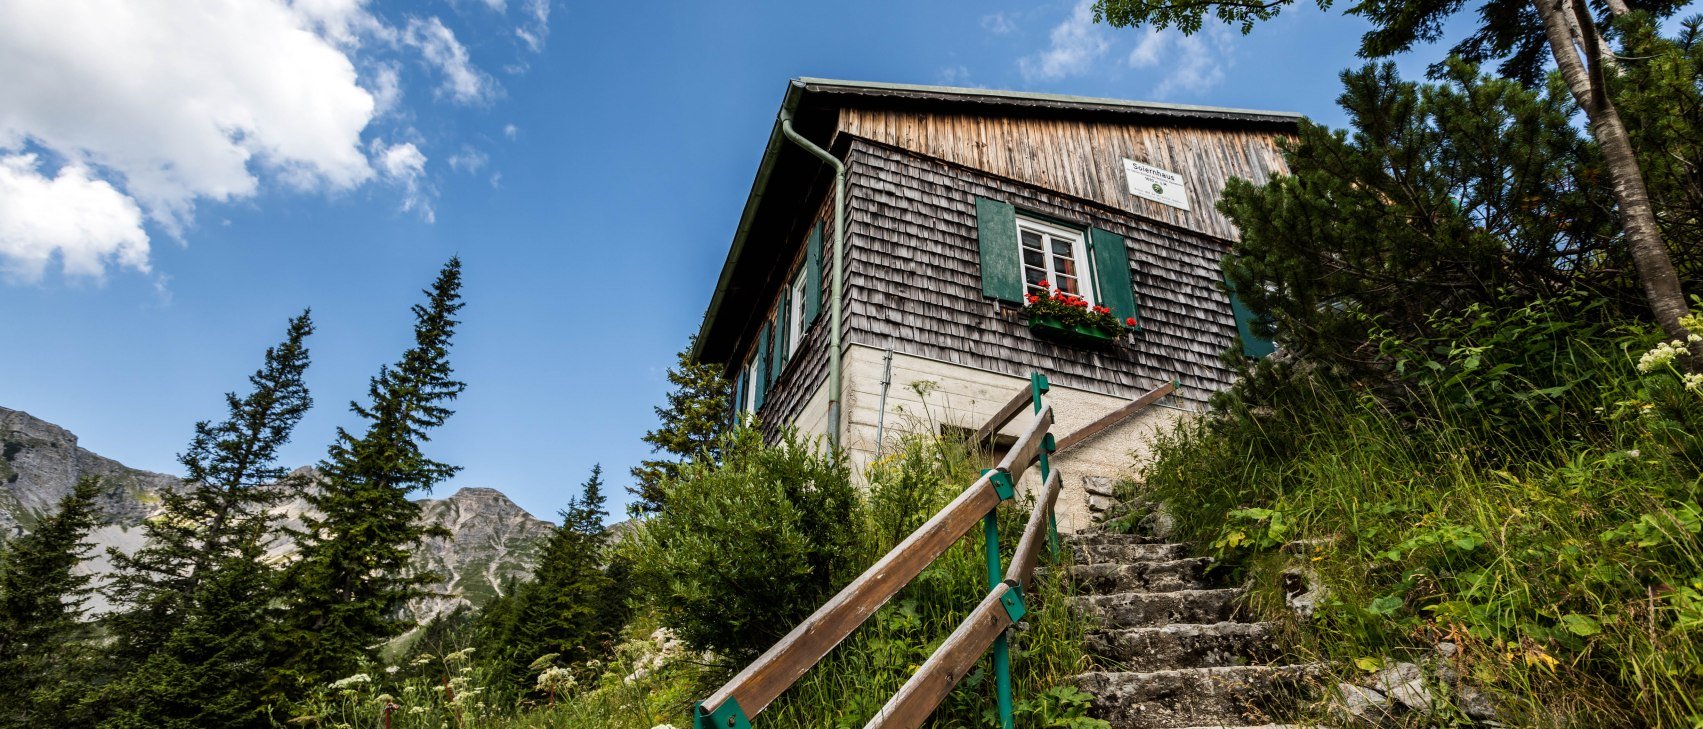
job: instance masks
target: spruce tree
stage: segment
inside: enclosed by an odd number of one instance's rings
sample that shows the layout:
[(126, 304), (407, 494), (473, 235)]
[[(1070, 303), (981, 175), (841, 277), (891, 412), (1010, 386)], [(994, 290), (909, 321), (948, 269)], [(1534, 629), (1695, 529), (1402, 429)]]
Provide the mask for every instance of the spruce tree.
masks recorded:
[(131, 556), (109, 548), (116, 573), (104, 592), (121, 609), (106, 621), (115, 639), (113, 654), (121, 670), (127, 670), (155, 653), (195, 610), (192, 599), (211, 568), (227, 564), (231, 558), (249, 548), (247, 539), (264, 538), (270, 508), (289, 496), (295, 484), (286, 483), (287, 470), (276, 463), (277, 454), (312, 404), (303, 376), (310, 362), (305, 340), (314, 331), (309, 311), (290, 320), (283, 342), (266, 350), (261, 368), (249, 377), (251, 391), (245, 395), (226, 393), (227, 415), (221, 422), (198, 421), (188, 449), (177, 458), (185, 470), (186, 490), (163, 492), (161, 513), (143, 524), (144, 547)]
[(442, 425), (453, 412), (448, 406), (466, 387), (454, 377), (448, 356), (461, 303), (461, 261), (452, 257), (426, 292), (427, 303), (414, 306), (414, 343), (393, 366), (384, 366), (370, 382), (367, 404), (351, 403), (351, 409), (367, 426), (359, 437), (341, 428), (320, 467), (321, 482), (307, 497), (316, 514), (307, 516), (298, 535), (300, 551), (287, 576), (289, 598), (285, 664), (297, 686), (333, 680), (351, 672), (368, 651), (405, 628), (398, 615), (405, 602), (420, 595), (437, 576), (409, 571), (411, 553), (425, 537), (445, 533), (420, 522), (420, 506), (408, 498), (450, 478), (459, 468), (430, 458), (422, 451), (432, 430)]
[(276, 462), (278, 452), (312, 404), (303, 376), (310, 360), (305, 340), (314, 331), (309, 312), (304, 312), (290, 321), (283, 342), (266, 350), (261, 368), (251, 375), (249, 394), (226, 393), (227, 417), (218, 423), (199, 421), (188, 449), (179, 456), (189, 489), (162, 494), (162, 511), (144, 524), (145, 545), (131, 557), (110, 549), (117, 570), (107, 592), (119, 610), (105, 621), (113, 640), (107, 664), (114, 677), (89, 701), (94, 715), (107, 717), (102, 726), (239, 726), (259, 723), (264, 647), (272, 623), (266, 615), (276, 597), (276, 569), (264, 561), (272, 520), (269, 510), (299, 487)]
[(607, 515), (601, 467), (595, 466), (580, 492), (560, 514), (563, 523), (552, 532), (529, 582), (521, 584), (505, 602), (482, 618), (491, 648), (487, 652), (497, 656), (500, 665), (519, 683), (530, 679), (525, 668), (540, 657), (555, 653), (559, 664), (578, 662), (603, 655), (612, 636), (624, 621), (610, 612), (619, 612), (625, 600), (616, 600), (619, 588), (605, 571), (604, 519)]
[(679, 473), (683, 461), (704, 457), (713, 461), (719, 458), (719, 436), (729, 424), (729, 402), (732, 396), (732, 387), (720, 365), (696, 362), (690, 355), (694, 345), (690, 342), (677, 356), (677, 364), (669, 369), (667, 377), (674, 389), (667, 395), (667, 407), (654, 408), (661, 425), (648, 433), (642, 439), (652, 446), (652, 452), (666, 452), (676, 458), (644, 460), (630, 471), (636, 483), (629, 491), (639, 498), (634, 506), (642, 511), (656, 511), (662, 508), (665, 493), (660, 484)]
[(99, 478), (84, 478), (59, 503), (57, 512), (42, 519), (28, 534), (0, 545), (0, 727), (39, 727), (65, 723), (63, 712), (70, 699), (68, 687), (82, 685), (87, 628), (82, 620), (92, 577), (75, 571), (93, 545), (85, 540), (96, 524), (95, 500), (100, 494)]

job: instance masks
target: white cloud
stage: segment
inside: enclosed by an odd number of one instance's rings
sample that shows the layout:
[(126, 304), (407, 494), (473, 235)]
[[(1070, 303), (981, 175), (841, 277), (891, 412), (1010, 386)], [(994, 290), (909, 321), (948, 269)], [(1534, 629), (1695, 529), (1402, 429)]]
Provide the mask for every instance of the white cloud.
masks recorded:
[(981, 27), (990, 33), (997, 35), (1006, 35), (1016, 31), (1019, 26), (1004, 10), (985, 16), (981, 19)]
[(38, 171), (38, 157), (27, 154), (0, 157), (0, 270), (11, 278), (37, 282), (56, 255), (66, 275), (101, 278), (108, 263), (148, 272), (149, 239), (142, 227), (142, 212), (135, 202), (102, 180), (90, 178), (87, 168), (73, 165), (62, 166), (55, 178), (46, 178)]
[(435, 17), (423, 19), (415, 18), (410, 19), (402, 36), (402, 43), (418, 50), (425, 61), (439, 70), (445, 76), (438, 93), (448, 96), (457, 103), (474, 104), (487, 101), (495, 95), (497, 89), (495, 80), (471, 64), (470, 55), (451, 30)]
[(512, 141), (517, 139), (520, 130), (514, 123), (507, 123), (503, 128), (503, 134), (507, 139)]
[[(501, 94), (494, 79), (474, 65), (466, 46), (436, 17), (413, 17), (394, 27), (376, 15), (369, 0), (57, 0), (50, 2), (0, 2), (0, 70), (0, 136), (0, 196), (0, 271), (35, 280), (58, 261), (67, 275), (99, 276), (110, 267), (149, 271), (149, 230), (179, 237), (193, 224), (197, 205), (250, 199), (275, 186), (313, 193), (345, 191), (375, 181), (395, 186), (404, 197), (402, 206), (431, 220), (434, 192), (426, 172), (425, 141), (409, 130), (406, 144), (385, 144), (374, 127), (380, 119), (393, 128), (413, 117), (402, 105), (409, 58), (423, 60), (437, 80), (439, 96), (460, 104), (484, 103)], [(548, 28), (548, 1), (483, 2), (514, 7), (540, 44)]]
[(460, 172), (475, 173), (484, 168), (489, 163), (489, 155), (469, 146), (463, 146), (461, 151), (447, 158), (447, 162), (452, 169)]
[(541, 52), (549, 32), (549, 19), (551, 11), (550, 0), (526, 0), (525, 17), (522, 22), (515, 30), (515, 35), (534, 52)]
[(1082, 74), (1091, 69), (1095, 61), (1105, 54), (1110, 44), (1103, 29), (1096, 26), (1093, 20), (1093, 0), (1079, 0), (1068, 18), (1049, 32), (1049, 48), (1019, 59), (1019, 70), (1027, 81), (1049, 81)]
[(404, 195), (401, 208), (404, 212), (417, 211), (427, 223), (435, 221), (435, 213), (431, 204), (432, 190), (427, 183), (424, 170), (427, 158), (413, 142), (407, 142), (388, 146), (381, 140), (375, 140), (373, 146), (375, 163), (386, 179), (403, 187)]
[(1234, 35), (1222, 25), (1210, 25), (1194, 35), (1186, 36), (1174, 29), (1150, 31), (1128, 55), (1129, 66), (1136, 69), (1155, 69), (1161, 75), (1151, 94), (1157, 98), (1168, 98), (1180, 92), (1199, 95), (1223, 82), (1227, 71), (1234, 63)]

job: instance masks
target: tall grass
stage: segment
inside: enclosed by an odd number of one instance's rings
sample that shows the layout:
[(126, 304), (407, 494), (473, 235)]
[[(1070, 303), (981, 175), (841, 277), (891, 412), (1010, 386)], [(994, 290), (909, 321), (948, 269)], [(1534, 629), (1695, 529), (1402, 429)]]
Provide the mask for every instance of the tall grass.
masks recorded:
[[(1658, 340), (1642, 328), (1594, 320), (1595, 309), (1574, 300), (1531, 305), (1510, 313), (1479, 309), (1437, 323), (1441, 336), (1425, 342), (1380, 342), (1393, 374), (1387, 383), (1343, 382), (1316, 368), (1267, 363), (1219, 401), (1215, 415), (1181, 426), (1158, 444), (1158, 457), (1145, 474), (1144, 492), (1168, 504), (1182, 537), (1213, 546), (1228, 565), (1252, 580), (1255, 610), (1281, 623), (1303, 651), (1352, 672), (1431, 655), (1436, 642), (1453, 642), (1459, 681), (1437, 681), (1445, 698), (1468, 686), (1486, 690), (1510, 725), (1547, 727), (1700, 726), (1703, 722), (1703, 555), (1698, 538), (1703, 393), (1688, 389), (1672, 367), (1641, 372), (1636, 363)], [(1329, 592), (1310, 621), (1285, 608), (1282, 572), (1298, 561), (1316, 573)]]

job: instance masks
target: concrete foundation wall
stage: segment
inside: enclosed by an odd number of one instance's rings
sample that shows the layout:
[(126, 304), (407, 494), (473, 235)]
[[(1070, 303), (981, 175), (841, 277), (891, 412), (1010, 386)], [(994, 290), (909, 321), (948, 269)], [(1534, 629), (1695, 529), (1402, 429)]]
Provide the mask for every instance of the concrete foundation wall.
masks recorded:
[[(882, 409), (883, 350), (857, 345), (848, 346), (843, 362), (843, 409), (846, 422), (842, 439), (855, 473), (859, 474), (876, 458), (880, 439), (890, 443), (907, 433), (939, 433), (942, 425), (976, 430), (1029, 380), (894, 352), (892, 356), (891, 380)], [(1095, 482), (1104, 487), (1134, 476), (1139, 464), (1147, 462), (1152, 437), (1188, 414), (1156, 406), (1125, 421), (1052, 460), (1065, 478), (1057, 509), (1060, 530), (1075, 532), (1089, 526), (1091, 514), (1086, 486)], [(1060, 439), (1129, 402), (1117, 397), (1053, 385), (1048, 397), (1055, 411), (1054, 433)], [(825, 384), (801, 415), (799, 429), (812, 433), (827, 433)], [(1038, 469), (1032, 469), (1018, 485), (1027, 494), (1039, 485)], [(1016, 436), (1024, 420), (1021, 415), (1003, 433)]]

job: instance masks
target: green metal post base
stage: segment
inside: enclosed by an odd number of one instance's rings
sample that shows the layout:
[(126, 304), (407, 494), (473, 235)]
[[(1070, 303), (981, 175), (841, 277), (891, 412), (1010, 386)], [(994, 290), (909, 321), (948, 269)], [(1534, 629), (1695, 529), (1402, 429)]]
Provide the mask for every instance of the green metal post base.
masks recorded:
[(693, 725), (694, 729), (750, 729), (750, 722), (735, 698), (730, 698), (712, 712), (708, 712), (702, 702), (698, 702), (693, 712), (694, 720)]

